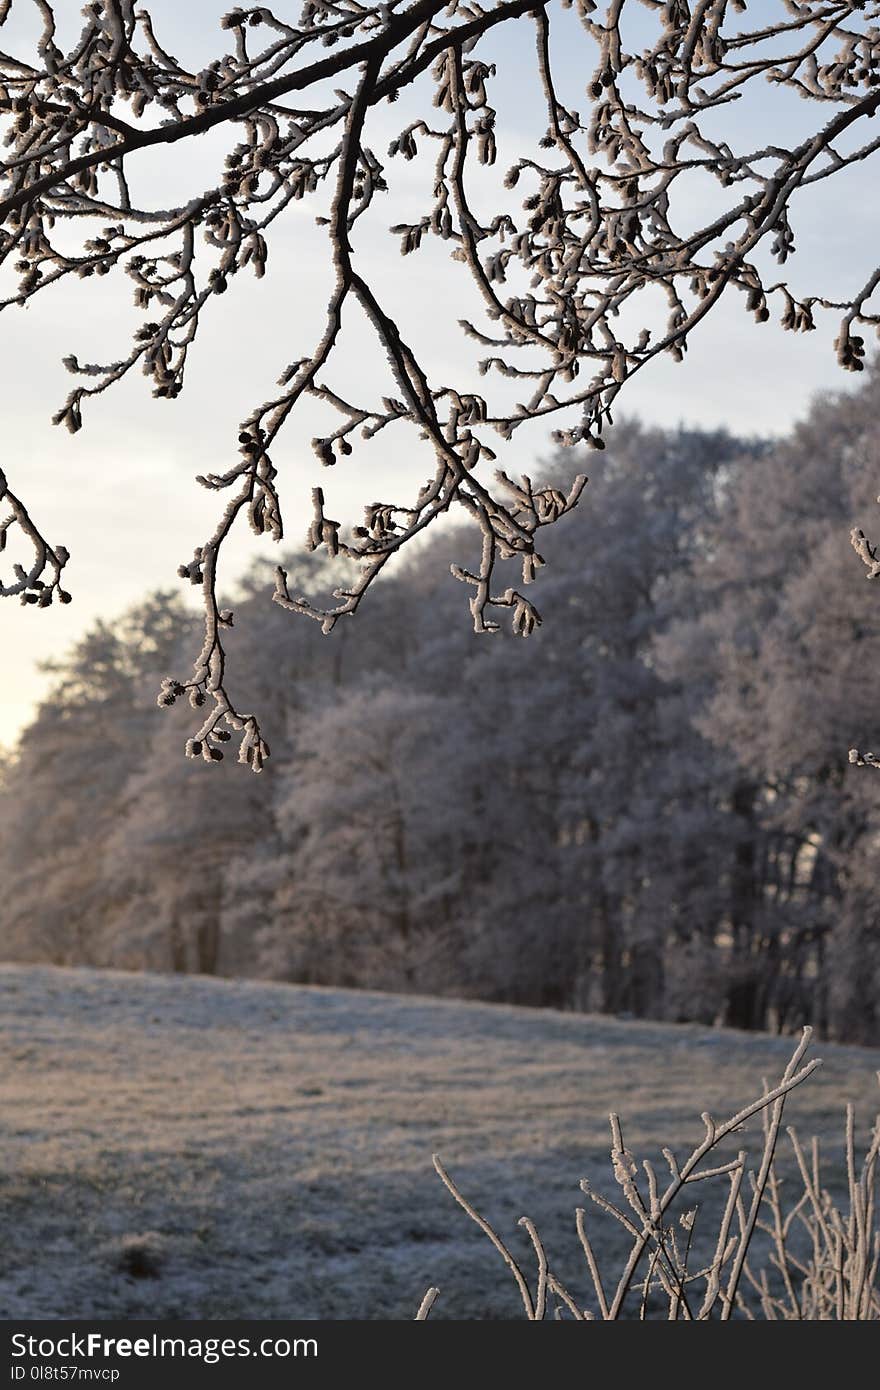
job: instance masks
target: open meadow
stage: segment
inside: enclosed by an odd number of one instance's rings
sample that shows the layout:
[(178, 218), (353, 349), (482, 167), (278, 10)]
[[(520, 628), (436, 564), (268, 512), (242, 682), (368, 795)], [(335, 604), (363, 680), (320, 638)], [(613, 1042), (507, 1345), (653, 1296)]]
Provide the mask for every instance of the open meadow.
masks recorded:
[[(0, 1314), (6, 1318), (411, 1318), (430, 1283), (442, 1290), (431, 1317), (502, 1318), (522, 1316), (516, 1289), (495, 1250), (452, 1200), (431, 1166), (436, 1151), (463, 1190), (532, 1270), (528, 1240), (515, 1224), (523, 1213), (535, 1219), (561, 1278), (586, 1302), (589, 1288), (573, 1223), (583, 1176), (608, 1184), (607, 1115), (620, 1110), (627, 1146), (639, 1156), (658, 1157), (662, 1144), (686, 1153), (701, 1136), (700, 1110), (723, 1119), (759, 1094), (762, 1075), (778, 1078), (793, 1048), (791, 1039), (426, 998), (201, 978), (0, 966), (0, 1223)], [(842, 1115), (845, 1099), (854, 1102), (862, 1142), (876, 1110), (879, 1051), (820, 1044), (811, 1050), (825, 1062), (789, 1099), (785, 1117), (803, 1135), (820, 1134), (830, 1183), (842, 1184)], [(609, 1259), (610, 1223), (599, 1213), (590, 1221), (598, 1251)]]

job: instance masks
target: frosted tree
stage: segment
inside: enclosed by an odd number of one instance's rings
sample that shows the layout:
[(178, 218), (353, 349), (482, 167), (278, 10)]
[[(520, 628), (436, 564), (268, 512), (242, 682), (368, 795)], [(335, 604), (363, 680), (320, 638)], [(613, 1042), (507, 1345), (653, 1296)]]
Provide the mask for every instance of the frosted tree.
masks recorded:
[[(276, 848), (273, 818), (274, 791), (272, 773), (267, 771), (269, 786), (237, 777), (235, 766), (225, 763), (214, 773), (199, 759), (195, 767), (178, 757), (188, 712), (178, 706), (163, 721), (152, 702), (142, 702), (137, 716), (148, 728), (149, 754), (128, 770), (120, 796), (124, 807), (100, 847), (104, 900), (92, 926), (105, 962), (116, 965), (227, 974), (255, 969), (254, 927), (259, 923), (259, 902), (265, 891), (267, 864)], [(230, 647), (240, 668), (243, 694), (261, 703), (276, 729), (283, 729), (287, 715), (299, 710), (310, 692), (328, 680), (322, 670), (334, 654), (305, 624), (290, 633), (283, 612), (262, 602), (261, 565), (239, 584), (236, 603), (244, 621), (230, 633)], [(291, 751), (279, 737), (277, 766), (283, 767)], [(302, 557), (284, 558), (290, 573), (301, 573)], [(304, 577), (303, 583), (320, 578), (320, 563)], [(189, 634), (178, 633), (177, 653)]]
[(449, 959), (467, 938), (459, 918), (467, 893), (462, 884), (473, 870), (469, 841), (479, 846), (479, 777), (466, 753), (474, 747), (465, 710), (452, 719), (444, 699), (373, 680), (327, 707), (298, 721), (298, 746), (280, 785), (277, 811), (284, 865), (275, 899), (273, 923), (263, 937), (263, 959), (270, 973), (308, 982), (403, 987), (449, 984)]
[(880, 467), (876, 425), (880, 378), (872, 371), (857, 394), (820, 399), (790, 437), (763, 453), (741, 459), (727, 480), (724, 506), (703, 524), (704, 552), (697, 560), (690, 590), (698, 604), (656, 642), (660, 672), (693, 689), (695, 670), (703, 687), (693, 713), (696, 725), (730, 760), (730, 773), (717, 789), (726, 798), (735, 824), (733, 862), (723, 878), (728, 897), (725, 925), (730, 1022), (747, 1027), (786, 1026), (808, 1021), (840, 1038), (863, 1041), (876, 1036), (876, 1016), (868, 1002), (876, 992), (878, 954), (876, 912), (868, 907), (867, 884), (874, 878), (877, 829), (876, 793), (847, 772), (846, 741), (860, 731), (875, 739), (879, 733), (871, 683), (863, 678), (868, 651), (877, 638), (876, 599), (868, 586), (852, 585), (851, 557), (838, 541), (853, 517), (869, 505)]
[[(536, 756), (522, 762), (541, 813), (555, 817), (563, 851), (563, 899), (578, 904), (579, 1006), (652, 1015), (715, 1016), (720, 1009), (700, 994), (698, 962), (713, 952), (712, 930), (722, 912), (716, 880), (729, 852), (729, 823), (717, 793), (723, 780), (719, 760), (690, 725), (697, 675), (681, 690), (657, 673), (655, 643), (675, 617), (692, 613), (701, 596), (691, 574), (717, 510), (719, 478), (747, 446), (722, 434), (677, 433), (619, 425), (584, 506), (589, 514), (590, 546), (579, 549), (560, 527), (548, 548), (548, 611), (565, 612), (565, 631), (557, 641), (547, 627), (541, 631), (538, 679), (522, 681), (514, 700), (522, 749), (534, 741)], [(691, 975), (686, 1004), (680, 1001), (682, 970)], [(561, 452), (552, 462), (556, 473), (566, 465)], [(710, 863), (704, 851), (707, 840), (714, 846)], [(506, 684), (517, 686), (511, 665)], [(523, 660), (517, 651), (507, 661)]]
[(132, 609), (112, 626), (99, 621), (52, 669), (55, 679), (51, 695), (40, 706), (0, 779), (0, 879), (4, 886), (0, 908), (0, 939), (5, 956), (24, 959), (47, 959), (59, 964), (106, 963), (109, 956), (101, 932), (105, 915), (114, 905), (104, 872), (103, 851), (114, 826), (124, 821), (132, 808), (125, 786), (135, 751), (139, 762), (152, 745), (156, 711), (145, 705), (142, 688), (164, 669), (194, 620), (177, 595), (158, 593)]
[[(230, 8), (200, 67), (190, 70), (171, 55), (148, 9), (128, 0), (90, 0), (76, 34), (51, 0), (32, 0), (43, 30), (33, 52), (0, 53), (0, 111), (5, 112), (6, 150), (0, 170), (0, 261), (14, 278), (2, 305), (21, 304), (66, 278), (126, 274), (144, 315), (133, 342), (102, 363), (65, 359), (77, 382), (54, 419), (75, 432), (91, 399), (140, 367), (159, 398), (177, 397), (194, 340), (234, 274), (266, 274), (276, 224), (293, 202), (308, 198), (324, 226), (336, 281), (318, 342), (291, 340), (275, 394), (244, 414), (228, 468), (197, 479), (221, 498), (217, 525), (179, 572), (204, 592), (205, 638), (189, 679), (166, 678), (159, 702), (188, 698), (199, 714), (187, 751), (212, 762), (223, 756), (221, 733), (238, 733), (240, 761), (259, 771), (269, 753), (258, 721), (227, 690), (224, 642), (233, 617), (217, 597), (218, 563), (224, 540), (241, 517), (260, 535), (282, 538), (282, 500), (272, 452), (280, 431), (308, 397), (332, 411), (335, 424), (312, 442), (321, 467), (332, 466), (386, 431), (416, 430), (430, 474), (419, 461), (409, 496), (367, 504), (362, 524), (343, 530), (321, 486), (314, 489), (308, 544), (356, 562), (332, 597), (319, 606), (300, 594), (279, 567), (273, 597), (282, 609), (312, 617), (327, 631), (353, 612), (390, 559), (451, 509), (464, 513), (480, 534), (480, 556), (472, 568), (459, 567), (477, 632), (494, 631), (504, 610), (523, 636), (541, 621), (528, 590), (541, 564), (538, 533), (578, 503), (583, 475), (562, 489), (539, 489), (504, 470), (504, 445), (530, 419), (555, 427), (558, 442), (597, 447), (627, 381), (662, 353), (681, 359), (693, 330), (729, 288), (741, 292), (747, 313), (809, 332), (826, 311), (835, 317), (837, 359), (848, 371), (862, 368), (866, 332), (877, 328), (880, 269), (868, 268), (843, 302), (816, 288), (799, 295), (762, 265), (787, 262), (794, 248), (802, 192), (875, 154), (880, 142), (872, 118), (880, 105), (879, 5), (861, 0), (782, 0), (748, 9), (744, 0), (547, 0), (416, 0), (412, 3), (305, 0), (298, 18), (263, 5)], [(412, 326), (394, 315), (357, 249), (363, 225), (390, 217), (381, 198), (396, 160), (424, 163), (423, 211), (390, 227), (406, 256), (438, 237), (467, 276), (482, 307), (461, 330), (485, 351), (478, 379), (432, 380), (413, 345)], [(38, 608), (69, 597), (63, 583), (68, 551), (45, 538), (22, 498), (19, 459), (0, 475), (0, 544), (14, 531), (33, 549), (29, 562), (16, 562), (0, 590)], [(139, 151), (167, 147), (170, 160), (195, 136), (218, 129), (229, 136), (225, 167), (176, 206), (143, 206), (135, 195)], [(532, 149), (509, 149), (493, 92), (510, 58), (507, 33), (527, 34), (546, 116)], [(366, 318), (388, 362), (388, 393), (357, 401), (333, 373), (337, 349), (356, 310)], [(755, 149), (737, 125), (737, 100), (754, 88), (808, 100), (813, 125), (796, 144), (780, 128)], [(557, 62), (560, 46), (582, 45), (586, 89), (577, 109), (562, 98)], [(693, 175), (713, 181), (711, 220), (694, 229), (687, 187)], [(390, 142), (378, 131), (377, 107), (405, 96), (406, 113)], [(514, 556), (522, 566), (515, 585), (495, 584), (496, 560)], [(27, 6), (27, 0), (0, 0), (0, 30)], [(482, 212), (483, 193), (500, 159), (495, 211)], [(861, 554), (876, 573), (876, 553), (863, 537)]]
[(101, 844), (101, 896), (91, 924), (100, 964), (206, 974), (231, 973), (254, 960), (253, 942), (248, 940), (242, 961), (239, 936), (228, 929), (226, 881), (233, 861), (250, 859), (271, 835), (270, 789), (236, 776), (234, 767), (220, 769), (220, 787), (204, 763), (193, 767), (179, 756), (180, 718), (154, 723), (148, 757), (131, 771), (122, 788), (123, 814), (118, 814)]

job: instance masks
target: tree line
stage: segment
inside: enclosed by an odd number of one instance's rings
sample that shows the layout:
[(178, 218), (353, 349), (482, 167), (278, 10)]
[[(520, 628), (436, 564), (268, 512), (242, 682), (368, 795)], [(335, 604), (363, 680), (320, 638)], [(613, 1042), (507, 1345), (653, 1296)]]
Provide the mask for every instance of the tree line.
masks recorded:
[[(880, 466), (880, 375), (871, 371), (858, 394), (817, 399), (805, 420), (778, 442), (618, 423), (577, 508), (541, 544), (544, 623), (522, 644), (512, 622), (490, 637), (459, 623), (460, 589), (441, 560), (460, 557), (467, 540), (451, 525), (383, 575), (369, 607), (327, 636), (262, 601), (273, 571), (261, 563), (240, 583), (229, 640), (242, 702), (260, 703), (273, 755), (262, 779), (249, 778), (233, 759), (179, 759), (187, 701), (162, 715), (149, 695), (197, 632), (198, 619), (173, 592), (152, 594), (115, 624), (100, 622), (54, 666), (54, 686), (0, 772), (0, 954), (7, 959), (270, 977), (317, 984), (407, 990), (787, 1032), (808, 1023), (838, 1040), (880, 1040), (880, 933), (875, 888), (880, 826), (875, 779), (847, 762), (849, 745), (880, 731), (869, 661), (879, 629), (876, 597), (846, 539), (850, 525), (872, 505)], [(299, 553), (285, 559), (289, 586), (319, 606), (340, 582), (338, 565)], [(542, 488), (571, 475), (570, 453), (540, 466)]]

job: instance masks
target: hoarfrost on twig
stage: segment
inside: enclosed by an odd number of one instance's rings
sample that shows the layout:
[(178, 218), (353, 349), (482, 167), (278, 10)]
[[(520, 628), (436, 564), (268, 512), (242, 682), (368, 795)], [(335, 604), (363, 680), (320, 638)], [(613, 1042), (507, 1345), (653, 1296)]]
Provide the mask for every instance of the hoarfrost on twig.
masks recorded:
[[(513, 587), (492, 588), (497, 559), (518, 557), (526, 586), (541, 565), (535, 534), (576, 506), (585, 478), (563, 493), (512, 480), (501, 468), (486, 482), (480, 468), (530, 419), (556, 426), (557, 443), (601, 448), (619, 394), (636, 372), (663, 353), (681, 361), (692, 331), (730, 287), (759, 324), (776, 312), (784, 329), (809, 333), (824, 310), (838, 314), (837, 357), (844, 370), (863, 369), (866, 331), (878, 329), (878, 268), (843, 302), (814, 293), (797, 297), (785, 279), (766, 284), (756, 260), (763, 247), (783, 267), (796, 247), (795, 195), (874, 154), (880, 146), (871, 119), (880, 107), (879, 4), (836, 0), (779, 1), (773, 20), (743, 21), (744, 5), (643, 2), (654, 26), (631, 48), (629, 14), (637, 0), (575, 0), (586, 54), (596, 54), (584, 115), (562, 102), (554, 73), (559, 10), (539, 0), (496, 0), (488, 9), (446, 0), (364, 5), (352, 0), (306, 0), (296, 21), (266, 6), (234, 7), (223, 17), (220, 53), (192, 72), (170, 55), (148, 11), (131, 0), (94, 0), (75, 45), (64, 51), (50, 0), (37, 0), (43, 31), (34, 53), (0, 54), (0, 111), (5, 119), (6, 155), (0, 167), (0, 261), (18, 274), (18, 287), (0, 306), (23, 304), (63, 278), (127, 273), (144, 320), (127, 352), (99, 364), (63, 359), (77, 382), (53, 419), (76, 432), (89, 402), (140, 366), (160, 399), (177, 397), (202, 319), (238, 272), (268, 273), (275, 221), (295, 201), (329, 194), (329, 216), (320, 215), (336, 279), (323, 332), (312, 348), (296, 343), (275, 395), (242, 420), (237, 463), (198, 482), (230, 497), (213, 531), (179, 572), (204, 593), (205, 639), (189, 680), (167, 679), (159, 703), (186, 696), (209, 712), (186, 746), (189, 755), (217, 761), (230, 734), (240, 735), (239, 760), (258, 772), (270, 754), (256, 715), (239, 712), (227, 691), (223, 629), (233, 621), (217, 604), (218, 558), (228, 534), (242, 515), (256, 533), (280, 540), (285, 530), (271, 451), (283, 426), (307, 396), (335, 409), (341, 423), (312, 446), (323, 467), (350, 456), (359, 438), (410, 423), (433, 458), (433, 473), (412, 498), (367, 506), (363, 524), (343, 532), (316, 491), (308, 544), (357, 561), (358, 577), (327, 609), (290, 594), (280, 568), (273, 599), (285, 609), (314, 618), (326, 633), (354, 611), (389, 559), (452, 507), (461, 508), (483, 535), (479, 570), (453, 570), (468, 587), (475, 631), (497, 631), (495, 610), (507, 609), (515, 632), (526, 637), (542, 622), (537, 607)], [(386, 189), (388, 160), (418, 160), (429, 146), (435, 160), (424, 214), (391, 226), (405, 256), (437, 237), (471, 276), (484, 305), (486, 323), (461, 322), (464, 333), (489, 349), (480, 371), (522, 383), (522, 400), (512, 408), (459, 382), (434, 383), (352, 250), (352, 231)], [(513, 154), (504, 182), (522, 205), (483, 221), (471, 200), (475, 179), (503, 153), (493, 94), (495, 30), (516, 24), (531, 31), (547, 120), (535, 150)], [(134, 206), (127, 172), (140, 150), (177, 146), (215, 127), (229, 132), (227, 164), (212, 186), (169, 209)], [(334, 363), (345, 307), (361, 308), (389, 362), (396, 394), (354, 403), (322, 376)], [(807, 98), (819, 113), (813, 132), (793, 148), (772, 139), (753, 149), (732, 115), (746, 87), (766, 83)], [(14, 524), (34, 549), (33, 565), (0, 590), (42, 607), (59, 597), (63, 549), (49, 546), (22, 502), (7, 491), (11, 512), (0, 524), (0, 545)], [(370, 119), (379, 102), (394, 101), (423, 75), (433, 86), (433, 103), (379, 155), (369, 142)], [(724, 202), (718, 216), (698, 230), (678, 218), (677, 198), (693, 173), (713, 178)], [(623, 313), (647, 287), (666, 298), (666, 322), (657, 333)], [(858, 551), (876, 576), (876, 553), (859, 531)], [(712, 133), (729, 106), (728, 139)]]

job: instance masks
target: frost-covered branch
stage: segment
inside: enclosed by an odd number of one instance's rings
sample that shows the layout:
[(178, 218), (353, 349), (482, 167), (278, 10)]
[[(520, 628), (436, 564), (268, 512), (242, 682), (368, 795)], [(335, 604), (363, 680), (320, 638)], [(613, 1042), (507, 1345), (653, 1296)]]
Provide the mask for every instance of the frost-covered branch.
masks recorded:
[[(148, 11), (129, 0), (92, 0), (73, 46), (62, 48), (52, 3), (37, 1), (43, 31), (34, 53), (0, 54), (0, 114), (5, 115), (5, 157), (0, 167), (0, 262), (19, 279), (0, 307), (22, 304), (64, 278), (126, 273), (145, 318), (127, 352), (107, 363), (65, 362), (78, 381), (54, 419), (75, 432), (85, 405), (138, 367), (151, 379), (155, 397), (174, 398), (182, 391), (188, 354), (215, 299), (242, 270), (265, 275), (275, 223), (294, 202), (332, 192), (326, 235), (336, 279), (323, 331), (311, 349), (296, 342), (277, 394), (242, 419), (239, 461), (199, 482), (230, 497), (215, 530), (180, 571), (205, 594), (205, 641), (189, 681), (166, 679), (159, 702), (171, 705), (182, 693), (211, 713), (188, 743), (189, 754), (217, 760), (230, 730), (241, 734), (240, 759), (258, 771), (269, 753), (256, 716), (239, 711), (226, 688), (223, 630), (233, 619), (217, 605), (217, 573), (224, 540), (242, 515), (257, 534), (283, 537), (282, 505), (270, 452), (282, 428), (307, 397), (337, 410), (341, 423), (312, 444), (320, 464), (332, 467), (382, 430), (415, 426), (434, 470), (412, 497), (369, 504), (362, 524), (345, 530), (326, 514), (323, 490), (316, 487), (308, 545), (356, 561), (358, 577), (324, 609), (291, 592), (279, 568), (274, 598), (283, 608), (315, 618), (327, 632), (355, 609), (388, 560), (442, 515), (459, 507), (482, 534), (479, 572), (458, 567), (478, 633), (498, 630), (490, 610), (508, 608), (515, 631), (527, 636), (541, 615), (517, 589), (492, 585), (497, 560), (519, 556), (525, 585), (541, 565), (535, 534), (577, 504), (583, 478), (566, 493), (538, 494), (497, 467), (497, 452), (526, 421), (547, 419), (559, 444), (603, 448), (603, 431), (629, 378), (663, 353), (681, 361), (692, 331), (731, 287), (759, 323), (775, 313), (786, 330), (811, 332), (823, 310), (837, 314), (836, 351), (841, 367), (862, 370), (866, 332), (880, 326), (879, 268), (844, 302), (763, 279), (756, 254), (765, 248), (783, 266), (796, 246), (794, 210), (799, 191), (869, 158), (880, 146), (872, 121), (880, 105), (879, 4), (781, 0), (751, 19), (742, 0), (608, 0), (500, 0), (486, 8), (459, 0), (362, 4), (352, 0), (306, 0), (295, 22), (264, 5), (230, 8), (217, 54), (192, 71), (171, 56)], [(479, 368), (488, 381), (520, 382), (520, 402), (464, 381), (435, 382), (357, 256), (351, 237), (361, 219), (377, 212), (390, 160), (416, 160), (429, 147), (435, 156), (424, 211), (416, 221), (392, 224), (404, 255), (415, 254), (428, 236), (445, 241), (480, 293), (483, 321), (461, 321), (464, 334), (489, 350)], [(531, 32), (547, 122), (534, 150), (514, 154), (504, 181), (511, 196), (490, 219), (478, 213), (475, 187), (504, 144), (492, 99), (496, 30), (517, 24)], [(142, 149), (177, 146), (218, 127), (230, 133), (226, 167), (213, 184), (172, 209), (136, 206), (129, 172)], [(755, 83), (788, 89), (816, 107), (815, 129), (793, 149), (771, 138), (756, 150), (737, 129), (736, 102)], [(347, 304), (359, 304), (389, 362), (395, 395), (352, 401), (332, 374)], [(574, 9), (590, 73), (584, 113), (565, 105), (557, 77), (560, 7)], [(14, 519), (35, 547), (35, 570), (3, 589), (45, 606), (57, 595), (62, 551), (47, 547), (19, 501), (12, 501)], [(376, 107), (410, 88), (425, 95), (424, 111), (378, 153), (369, 134)], [(695, 172), (714, 179), (724, 205), (707, 225), (694, 229), (687, 217), (686, 181)], [(668, 307), (660, 329), (647, 326), (642, 303), (659, 295)], [(2, 25), (28, 0), (6, 0), (0, 7)], [(728, 138), (718, 136), (717, 112), (728, 122)]]
[(0, 597), (19, 595), (22, 604), (35, 604), (41, 607), (48, 606), (56, 595), (63, 604), (70, 603), (70, 594), (61, 587), (61, 573), (69, 558), (68, 550), (62, 545), (52, 546), (45, 540), (22, 502), (9, 489), (5, 473), (0, 468), (0, 506), (7, 514), (0, 519), (0, 553), (6, 549), (9, 534), (17, 528), (33, 549), (33, 560), (29, 571), (19, 562), (13, 564), (14, 580), (6, 584), (0, 578)]

